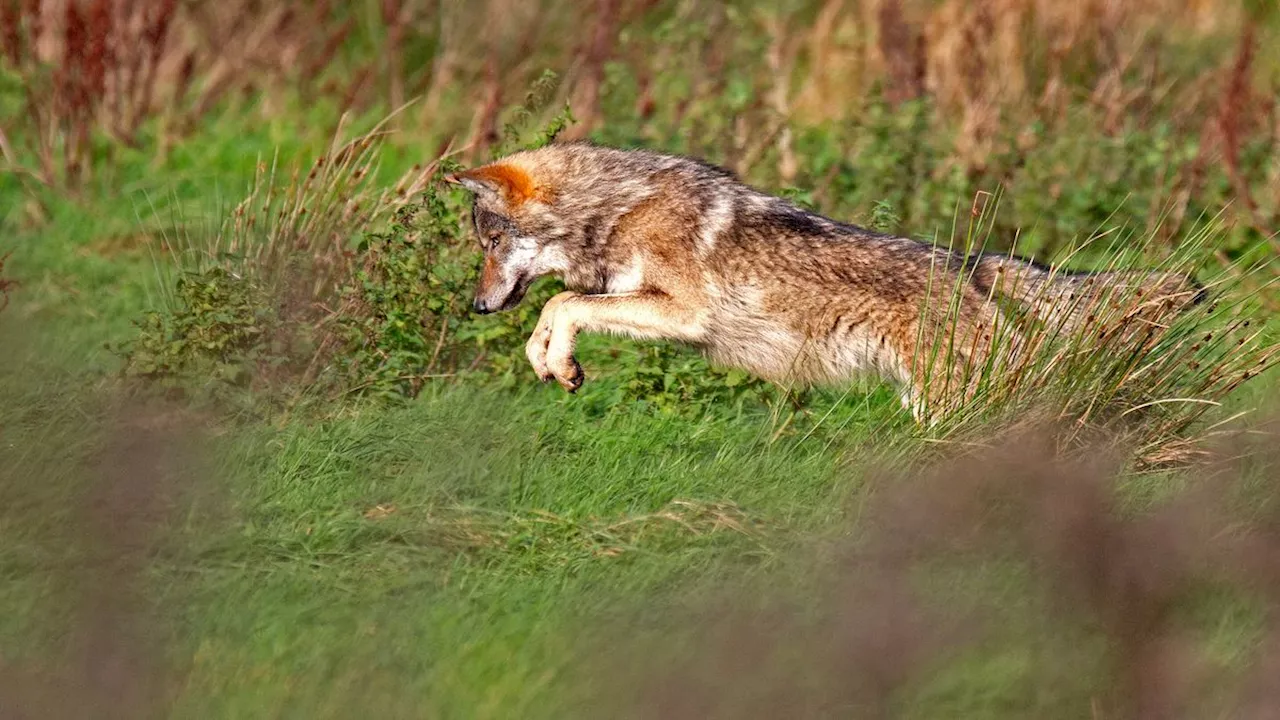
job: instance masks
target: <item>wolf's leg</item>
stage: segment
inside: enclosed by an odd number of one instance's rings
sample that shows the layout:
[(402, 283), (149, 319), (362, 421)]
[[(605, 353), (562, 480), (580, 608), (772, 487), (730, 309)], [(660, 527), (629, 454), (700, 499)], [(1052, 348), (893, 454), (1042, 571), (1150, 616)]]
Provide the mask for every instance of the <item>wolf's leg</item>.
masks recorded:
[[(922, 344), (913, 351), (917, 359), (911, 365), (911, 377), (902, 400), (917, 422), (926, 425), (936, 424), (943, 416), (969, 405), (975, 400), (984, 381), (996, 379), (1015, 362), (1025, 341), (1024, 335), (992, 306), (979, 306), (972, 315), (952, 321), (940, 321), (922, 334)], [(993, 347), (993, 336), (999, 332), (999, 345)]]
[(703, 337), (703, 330), (696, 314), (670, 296), (659, 292), (643, 291), (624, 294), (556, 296), (556, 305), (544, 309), (538, 328), (549, 327), (549, 332), (535, 332), (526, 349), (535, 371), (544, 379), (556, 378), (565, 389), (575, 391), (583, 381), (581, 369), (573, 355), (578, 333), (583, 331), (624, 335), (639, 339), (666, 339), (695, 343)]
[(900, 402), (903, 408), (911, 414), (914, 421), (919, 424), (924, 424), (926, 417), (928, 416), (927, 407), (920, 396), (920, 392), (912, 385), (908, 383), (902, 386), (899, 393)]
[[(552, 333), (553, 321), (558, 307), (568, 299), (581, 295), (572, 291), (565, 291), (554, 296), (543, 306), (538, 323), (526, 344), (526, 355), (536, 375), (544, 382), (555, 377), (548, 367), (547, 356)], [(580, 367), (577, 374), (579, 386), (581, 382)]]

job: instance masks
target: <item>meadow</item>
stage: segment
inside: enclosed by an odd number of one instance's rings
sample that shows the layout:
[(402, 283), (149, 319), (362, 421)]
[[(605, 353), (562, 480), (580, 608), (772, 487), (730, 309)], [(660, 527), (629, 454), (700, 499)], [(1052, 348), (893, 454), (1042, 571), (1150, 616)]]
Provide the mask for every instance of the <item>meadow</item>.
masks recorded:
[[(787, 0), (723, 4), (698, 0), (415, 0), (205, 3), (170, 0), (45, 0), (0, 6), (0, 717), (761, 717), (1271, 717), (1280, 705), (1280, 501), (1274, 422), (1280, 161), (1280, 14), (1266, 0)], [(589, 380), (574, 396), (535, 380), (521, 348), (555, 282), (541, 282), (515, 312), (477, 318), (469, 310), (478, 261), (464, 195), (436, 182), (441, 172), (565, 137), (691, 154), (731, 167), (747, 181), (839, 219), (949, 245), (1008, 250), (1077, 268), (1160, 264), (1192, 270), (1221, 299), (1153, 335), (1077, 339), (987, 384), (979, 402), (927, 428), (912, 421), (892, 389), (873, 381), (828, 390), (773, 386), (670, 345), (586, 337), (579, 353)]]

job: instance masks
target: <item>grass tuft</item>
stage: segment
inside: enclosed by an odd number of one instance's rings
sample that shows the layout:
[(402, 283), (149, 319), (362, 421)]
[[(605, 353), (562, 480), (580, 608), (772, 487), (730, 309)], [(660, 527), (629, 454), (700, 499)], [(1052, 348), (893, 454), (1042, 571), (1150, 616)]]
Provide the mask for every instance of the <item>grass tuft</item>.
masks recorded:
[[(1246, 290), (1248, 280), (1261, 269), (1214, 263), (1213, 254), (1223, 234), (1222, 222), (1215, 218), (1206, 222), (1173, 249), (1161, 248), (1155, 231), (1140, 236), (1121, 232), (1098, 232), (1049, 266), (1051, 282), (1022, 288), (1023, 278), (1012, 272), (1000, 275), (989, 299), (1000, 307), (992, 327), (963, 327), (960, 301), (974, 271), (959, 273), (938, 337), (922, 337), (922, 349), (931, 355), (916, 360), (925, 372), (925, 396), (931, 401), (917, 412), (936, 437), (947, 437), (996, 421), (1033, 416), (1052, 421), (1068, 421), (1083, 434), (1101, 430), (1131, 434), (1141, 457), (1150, 466), (1185, 461), (1197, 456), (1196, 446), (1219, 430), (1224, 423), (1202, 424), (1209, 410), (1223, 407), (1232, 391), (1273, 367), (1280, 358), (1280, 343), (1257, 326), (1258, 303)], [(969, 226), (960, 254), (981, 253), (990, 221), (985, 209)], [(1088, 251), (1103, 257), (1101, 268), (1086, 276), (1073, 276), (1067, 265)], [(1194, 278), (1205, 267), (1218, 268), (1200, 284)]]

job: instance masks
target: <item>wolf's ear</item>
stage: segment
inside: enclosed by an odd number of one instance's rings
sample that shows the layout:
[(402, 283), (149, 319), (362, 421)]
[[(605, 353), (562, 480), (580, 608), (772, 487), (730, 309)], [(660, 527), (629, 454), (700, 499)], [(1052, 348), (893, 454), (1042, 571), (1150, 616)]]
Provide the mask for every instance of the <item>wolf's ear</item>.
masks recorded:
[(477, 194), (486, 193), (495, 193), (499, 190), (490, 184), (482, 182), (467, 173), (450, 173), (443, 176), (443, 181), (449, 184), (461, 186), (470, 191)]
[(537, 193), (536, 185), (525, 171), (512, 165), (497, 163), (457, 173), (452, 173), (444, 176), (444, 180), (451, 184), (459, 185), (479, 195), (487, 193), (498, 197), (511, 206), (517, 206), (534, 197)]

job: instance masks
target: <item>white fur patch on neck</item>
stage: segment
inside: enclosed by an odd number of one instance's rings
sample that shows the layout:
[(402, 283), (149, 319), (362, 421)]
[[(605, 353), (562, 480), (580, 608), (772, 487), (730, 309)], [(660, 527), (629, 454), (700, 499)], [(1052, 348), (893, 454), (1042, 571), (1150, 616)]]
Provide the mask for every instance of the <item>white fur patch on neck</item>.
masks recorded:
[(535, 269), (540, 274), (546, 274), (550, 273), (563, 274), (569, 270), (570, 264), (568, 257), (559, 246), (543, 246), (540, 251), (535, 261)]

